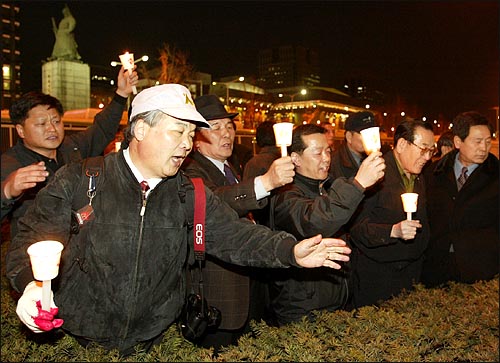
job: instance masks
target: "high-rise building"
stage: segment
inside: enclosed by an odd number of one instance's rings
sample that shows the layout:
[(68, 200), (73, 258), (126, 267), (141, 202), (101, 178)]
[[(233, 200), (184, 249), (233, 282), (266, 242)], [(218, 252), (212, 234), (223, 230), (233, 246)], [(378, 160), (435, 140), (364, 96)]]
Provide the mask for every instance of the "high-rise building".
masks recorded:
[(320, 83), (319, 69), (320, 71), (319, 53), (313, 49), (300, 46), (280, 46), (280, 47), (265, 49), (259, 51), (258, 62), (258, 78), (257, 82), (258, 86), (268, 90), (273, 90), (298, 86), (307, 87), (318, 86)]
[(2, 92), (1, 103), (2, 109), (8, 109), (14, 99), (20, 96), (21, 91), (20, 84), (20, 69), (21, 71), (19, 46), (20, 38), (19, 6), (9, 2), (6, 3), (2, 2), (1, 5), (2, 31)]

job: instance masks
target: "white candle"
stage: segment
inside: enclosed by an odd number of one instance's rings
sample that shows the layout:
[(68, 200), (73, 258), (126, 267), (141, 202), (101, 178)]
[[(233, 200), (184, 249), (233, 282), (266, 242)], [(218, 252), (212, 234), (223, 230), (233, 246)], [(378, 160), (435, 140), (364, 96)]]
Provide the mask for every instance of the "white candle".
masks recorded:
[(280, 122), (282, 123), (277, 123), (273, 125), (273, 129), (275, 134), (276, 144), (277, 146), (281, 147), (281, 157), (287, 156), (287, 146), (290, 146), (292, 141), (293, 123), (287, 122)]
[(360, 132), (362, 139), (363, 146), (365, 150), (365, 152), (369, 155), (371, 152), (380, 150), (381, 148), (380, 135), (379, 131), (379, 127), (372, 127), (365, 129), (360, 131)]
[[(120, 61), (124, 67), (129, 73), (129, 74), (133, 71), (134, 63), (134, 55), (133, 53), (125, 52), (125, 53), (119, 56), (120, 60)], [(137, 90), (135, 86), (132, 86), (133, 94), (137, 94)]]
[(42, 281), (42, 299), (41, 301), (43, 310), (50, 311), (51, 280), (58, 275), (61, 253), (64, 247), (61, 242), (48, 240), (34, 243), (26, 250), (30, 258), (33, 274), (36, 280)]
[(412, 213), (417, 211), (418, 198), (418, 194), (416, 193), (402, 193), (401, 196), (404, 210), (407, 214), (407, 220), (412, 220)]

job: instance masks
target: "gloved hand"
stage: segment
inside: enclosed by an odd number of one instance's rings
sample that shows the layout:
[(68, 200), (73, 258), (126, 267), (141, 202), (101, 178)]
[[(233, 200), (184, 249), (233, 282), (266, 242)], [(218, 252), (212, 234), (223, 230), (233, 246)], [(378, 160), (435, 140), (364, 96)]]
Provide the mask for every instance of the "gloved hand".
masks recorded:
[(65, 322), (61, 319), (53, 319), (58, 314), (58, 310), (53, 300), (53, 294), (51, 290), (51, 305), (50, 312), (41, 309), (42, 286), (37, 285), (36, 281), (31, 281), (26, 287), (22, 295), (17, 304), (16, 312), (22, 322), (31, 330), (36, 333), (41, 333), (45, 331), (49, 331), (55, 328), (59, 328)]

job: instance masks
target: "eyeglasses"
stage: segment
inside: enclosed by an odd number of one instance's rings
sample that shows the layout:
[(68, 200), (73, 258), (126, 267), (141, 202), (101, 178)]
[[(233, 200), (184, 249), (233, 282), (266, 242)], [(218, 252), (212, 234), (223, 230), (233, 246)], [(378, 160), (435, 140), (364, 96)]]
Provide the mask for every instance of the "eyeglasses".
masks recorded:
[(426, 148), (420, 146), (411, 141), (407, 141), (419, 149), (420, 149), (420, 155), (423, 156), (428, 155), (431, 157), (437, 154), (437, 149), (436, 147)]

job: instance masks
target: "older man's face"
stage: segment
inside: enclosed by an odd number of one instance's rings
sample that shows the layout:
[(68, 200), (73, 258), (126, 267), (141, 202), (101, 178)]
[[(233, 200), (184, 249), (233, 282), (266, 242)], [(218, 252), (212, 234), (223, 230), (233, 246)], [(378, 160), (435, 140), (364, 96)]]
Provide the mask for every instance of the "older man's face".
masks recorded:
[(236, 130), (235, 129), (232, 120), (227, 118), (208, 121), (212, 127), (209, 129), (202, 129), (197, 136), (195, 145), (197, 149), (202, 155), (224, 162), (230, 157), (232, 153)]
[(178, 171), (186, 157), (192, 148), (195, 131), (195, 125), (191, 123), (174, 118), (164, 114), (159, 122), (153, 127), (146, 124), (143, 120), (139, 120), (134, 130), (135, 134), (134, 146), (131, 152), (132, 161), (138, 168), (145, 178), (163, 178), (175, 175)]
[(468, 166), (475, 163), (478, 164), (482, 164), (487, 158), (492, 145), (492, 139), (490, 129), (485, 125), (478, 125), (470, 127), (469, 135), (463, 141), (457, 136), (454, 137), (455, 146), (459, 151), (459, 159), (463, 165)]
[(433, 157), (433, 150), (435, 149), (434, 142), (434, 135), (432, 131), (420, 127), (416, 127), (414, 134), (414, 141), (412, 142), (403, 139), (397, 142), (402, 144), (396, 149), (399, 156), (399, 161), (404, 171), (408, 173), (417, 175), (421, 173), (423, 166)]

